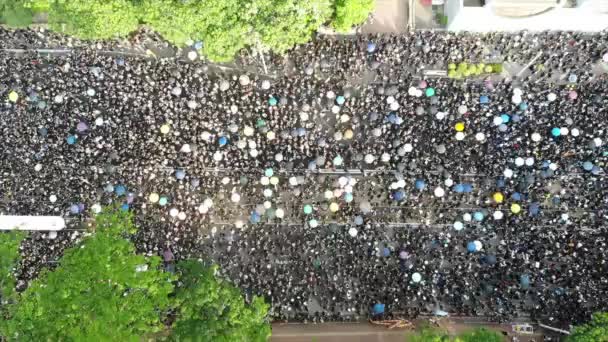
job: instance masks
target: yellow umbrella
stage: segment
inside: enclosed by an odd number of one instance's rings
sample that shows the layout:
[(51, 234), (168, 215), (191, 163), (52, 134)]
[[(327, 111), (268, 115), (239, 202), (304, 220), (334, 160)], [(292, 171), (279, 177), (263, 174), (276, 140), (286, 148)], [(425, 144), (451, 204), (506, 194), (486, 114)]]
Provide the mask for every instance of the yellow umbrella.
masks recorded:
[(12, 102), (17, 102), (18, 98), (19, 97), (17, 92), (13, 91), (12, 90), (9, 94), (9, 100)]
[(504, 199), (503, 193), (497, 192), (493, 194), (493, 200), (497, 203), (502, 203)]
[(465, 127), (465, 124), (462, 122), (458, 122), (457, 124), (456, 122), (455, 129), (456, 131), (460, 132), (464, 131)]
[(511, 212), (515, 214), (519, 213), (521, 210), (521, 206), (519, 204), (515, 203), (514, 202), (511, 206)]
[(348, 140), (352, 139), (354, 134), (352, 130), (351, 129), (347, 129), (344, 134), (344, 137), (347, 141)]
[(339, 209), (339, 205), (337, 203), (333, 202), (331, 203), (329, 208), (331, 212), (337, 212)]
[(159, 201), (159, 195), (156, 193), (151, 193), (149, 196), (149, 201), (153, 203), (155, 203)]
[(160, 128), (160, 132), (163, 134), (165, 134), (169, 133), (171, 126), (167, 124), (163, 124)]

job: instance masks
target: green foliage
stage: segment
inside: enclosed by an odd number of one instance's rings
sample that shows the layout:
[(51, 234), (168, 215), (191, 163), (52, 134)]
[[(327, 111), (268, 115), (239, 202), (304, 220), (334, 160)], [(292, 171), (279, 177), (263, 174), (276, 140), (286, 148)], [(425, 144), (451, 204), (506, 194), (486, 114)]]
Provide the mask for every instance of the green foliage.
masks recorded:
[(450, 338), (447, 333), (436, 329), (429, 328), (425, 328), (418, 332), (408, 336), (407, 341), (410, 342), (449, 342)]
[(215, 277), (216, 267), (207, 267), (196, 261), (186, 261), (178, 264), (181, 285), (177, 288), (176, 296), (179, 307), (178, 318), (174, 325), (172, 339), (176, 341), (214, 341), (222, 342), (239, 341), (264, 342), (270, 335), (270, 327), (266, 319), (268, 306), (261, 297), (254, 297), (250, 305), (246, 304), (238, 289), (230, 284), (219, 280)]
[(50, 8), (50, 3), (54, 0), (25, 0), (24, 5), (24, 7), (29, 8), (35, 13), (49, 12)]
[(457, 65), (453, 63), (448, 63), (448, 72), (447, 74), (449, 78), (458, 79), (480, 76), (486, 74), (496, 73), (498, 74), (502, 72), (503, 68), (503, 64), (491, 64), (487, 65), (483, 63), (471, 64), (464, 62), (462, 62)]
[(20, 231), (11, 231), (7, 232), (0, 232), (0, 305), (15, 296), (15, 283), (13, 275), (13, 270), (18, 261), (19, 255), (19, 248), (21, 241), (28, 235), (24, 232)]
[(593, 315), (591, 321), (585, 324), (578, 326), (574, 327), (572, 334), (568, 337), (567, 342), (608, 342), (608, 312), (598, 312)]
[(297, 0), (255, 0), (258, 3), (259, 9), (253, 19), (252, 25), (254, 33), (259, 35), (262, 45), (278, 53), (282, 53), (298, 44), (304, 43), (310, 40), (314, 31), (325, 22), (329, 20), (332, 14), (332, 4), (330, 0), (309, 0), (305, 1)]
[(347, 32), (354, 26), (363, 23), (374, 9), (375, 5), (375, 0), (336, 0), (335, 8), (335, 13), (333, 18), (332, 25), (338, 32)]
[(22, 27), (26, 27), (32, 23), (33, 16), (33, 12), (31, 8), (26, 8), (24, 0), (0, 0), (0, 23), (5, 24), (11, 27), (19, 28)]
[(223, 62), (231, 60), (239, 50), (247, 46), (253, 46), (278, 53), (283, 53), (298, 44), (307, 42), (321, 25), (331, 20), (335, 29), (343, 32), (364, 21), (375, 6), (375, 0), (253, 0), (245, 2), (238, 0), (0, 0), (0, 18), (12, 26), (26, 26), (32, 23), (32, 14), (39, 12), (48, 12), (49, 27), (53, 30), (74, 36), (81, 39), (105, 39), (126, 36), (137, 29), (140, 24), (147, 24), (170, 42), (178, 46), (183, 46), (188, 41), (204, 41), (203, 53), (212, 61)]
[(483, 328), (479, 328), (477, 329), (462, 333), (457, 337), (463, 342), (502, 342), (503, 340), (501, 334), (494, 331)]
[(131, 0), (55, 0), (50, 4), (49, 15), (49, 24), (51, 29), (84, 39), (105, 39), (126, 36), (131, 32), (136, 30), (139, 24), (140, 8)]
[[(165, 311), (169, 309), (171, 304), (169, 294), (173, 291), (172, 278), (158, 269), (161, 262), (160, 257), (147, 257), (136, 254), (133, 244), (124, 237), (136, 231), (127, 212), (111, 210), (96, 217), (96, 233), (86, 238), (78, 245), (67, 250), (55, 270), (43, 272), (21, 295), (19, 301), (10, 310), (10, 319), (1, 333), (11, 339), (34, 341), (138, 341), (141, 335), (163, 330), (161, 319)], [(136, 269), (146, 265), (148, 270)]]

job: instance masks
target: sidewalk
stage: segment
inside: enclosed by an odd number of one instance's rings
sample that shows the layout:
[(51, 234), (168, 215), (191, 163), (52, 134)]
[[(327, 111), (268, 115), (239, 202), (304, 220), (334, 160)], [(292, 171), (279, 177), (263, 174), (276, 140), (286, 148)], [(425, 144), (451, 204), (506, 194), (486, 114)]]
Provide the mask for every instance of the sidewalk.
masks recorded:
[(361, 28), (361, 33), (399, 33), (406, 32), (408, 28), (408, 0), (376, 0), (376, 8), (373, 14), (373, 22), (364, 24)]

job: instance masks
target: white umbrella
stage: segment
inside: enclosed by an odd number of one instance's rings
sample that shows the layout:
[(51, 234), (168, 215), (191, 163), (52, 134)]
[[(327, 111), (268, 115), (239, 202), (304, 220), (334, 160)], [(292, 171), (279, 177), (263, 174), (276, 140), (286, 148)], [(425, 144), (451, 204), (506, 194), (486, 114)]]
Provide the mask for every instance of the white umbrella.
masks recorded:
[(434, 195), (437, 197), (443, 197), (445, 193), (444, 189), (440, 188), (442, 187), (436, 187), (434, 191)]
[(483, 246), (481, 242), (477, 240), (474, 241), (474, 242), (476, 249), (476, 251), (480, 251), (481, 250)]
[(411, 276), (413, 282), (417, 283), (421, 281), (422, 279), (422, 277), (420, 273), (416, 272), (412, 274), (412, 278)]
[(352, 227), (348, 230), (348, 234), (352, 237), (356, 237), (358, 232), (356, 228)]

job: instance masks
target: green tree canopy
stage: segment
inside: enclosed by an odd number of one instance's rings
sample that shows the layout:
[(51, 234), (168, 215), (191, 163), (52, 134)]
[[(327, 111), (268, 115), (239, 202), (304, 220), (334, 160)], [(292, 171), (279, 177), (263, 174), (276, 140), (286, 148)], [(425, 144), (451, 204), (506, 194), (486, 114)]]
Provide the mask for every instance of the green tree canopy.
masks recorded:
[(463, 333), (458, 336), (458, 339), (463, 342), (502, 342), (503, 338), (500, 333), (484, 328), (479, 328), (474, 330), (468, 331)]
[(15, 0), (0, 0), (0, 18), (11, 19), (10, 26), (28, 26), (31, 22), (33, 11), (47, 11), (50, 28), (55, 31), (65, 33), (83, 39), (105, 39), (126, 36), (137, 29), (140, 24), (148, 25), (170, 42), (180, 47), (190, 40), (204, 42), (203, 52), (210, 60), (222, 62), (231, 60), (239, 50), (247, 46), (253, 46), (282, 53), (298, 44), (307, 42), (321, 25), (331, 22), (338, 31), (347, 31), (354, 25), (362, 23), (373, 9), (375, 0), (228, 0)]
[(176, 341), (205, 341), (222, 342), (239, 341), (262, 342), (266, 341), (270, 335), (270, 327), (266, 319), (268, 306), (261, 297), (254, 297), (250, 305), (246, 304), (239, 290), (235, 287), (215, 277), (217, 266), (207, 267), (197, 261), (185, 261), (178, 264), (180, 280), (176, 293), (179, 308), (177, 314), (177, 319), (174, 324), (172, 339)]
[(24, 232), (20, 231), (11, 231), (9, 232), (0, 232), (0, 305), (5, 302), (14, 297), (15, 284), (13, 275), (13, 271), (18, 261), (19, 253), (19, 248), (21, 241), (28, 235)]
[(450, 337), (446, 332), (436, 329), (426, 327), (420, 331), (412, 335), (408, 335), (406, 341), (411, 342), (450, 342)]
[(23, 0), (0, 0), (0, 23), (5, 24), (12, 27), (26, 27), (32, 23), (34, 13), (31, 8), (26, 7), (27, 3)]
[(133, 0), (50, 0), (49, 13), (48, 12), (49, 24), (52, 30), (72, 35), (79, 38), (88, 39), (105, 39), (125, 36), (134, 31), (138, 28), (141, 7), (140, 9)]
[(332, 25), (338, 32), (348, 32), (354, 26), (363, 23), (368, 17), (375, 7), (375, 0), (335, 0), (335, 12)]
[(568, 338), (569, 342), (608, 342), (608, 312), (598, 312), (594, 314), (593, 313), (591, 321), (585, 324), (575, 327), (572, 333)]
[(171, 303), (169, 295), (173, 290), (172, 277), (159, 270), (161, 258), (136, 255), (134, 245), (125, 237), (135, 231), (129, 214), (121, 211), (111, 211), (97, 216), (96, 221), (97, 233), (85, 238), (77, 246), (67, 249), (56, 269), (44, 272), (22, 293), (18, 302), (9, 308), (10, 318), (2, 334), (10, 339), (33, 341), (138, 341), (142, 335), (164, 329), (161, 319), (165, 310), (169, 309)]

